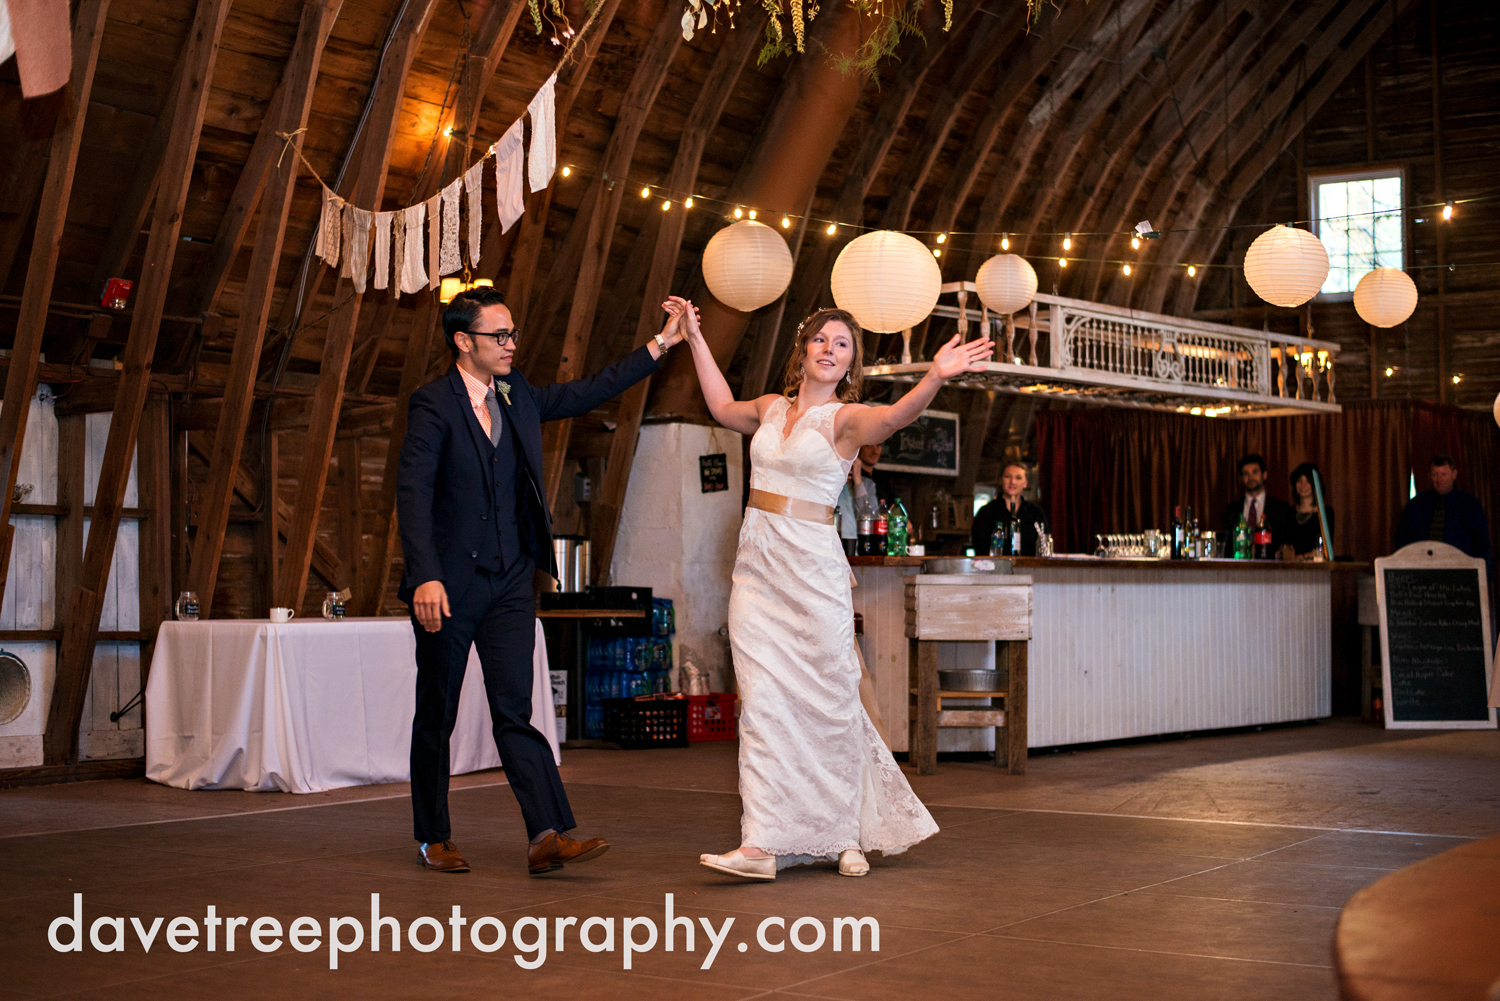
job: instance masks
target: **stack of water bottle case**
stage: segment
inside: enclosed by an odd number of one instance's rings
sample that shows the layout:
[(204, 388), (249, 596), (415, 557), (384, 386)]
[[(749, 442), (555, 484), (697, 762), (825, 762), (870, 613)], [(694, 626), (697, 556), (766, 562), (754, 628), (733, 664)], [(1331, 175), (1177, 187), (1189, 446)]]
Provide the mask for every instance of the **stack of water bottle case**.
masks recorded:
[(727, 693), (689, 694), (673, 692), (673, 668), (672, 637), (675, 633), (675, 614), (671, 599), (653, 598), (651, 636), (589, 639), (584, 726), (586, 739), (611, 741), (624, 749), (688, 746), (689, 741), (734, 739), (735, 735), (735, 695)]

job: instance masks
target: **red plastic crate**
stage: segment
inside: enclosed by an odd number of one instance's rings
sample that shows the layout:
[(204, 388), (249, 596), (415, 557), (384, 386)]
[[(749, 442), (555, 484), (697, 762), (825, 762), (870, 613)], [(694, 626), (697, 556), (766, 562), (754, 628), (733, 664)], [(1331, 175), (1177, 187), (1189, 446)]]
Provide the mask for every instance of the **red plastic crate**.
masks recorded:
[(737, 734), (736, 719), (737, 695), (730, 693), (713, 693), (706, 695), (688, 695), (687, 725), (689, 742), (698, 742), (736, 739)]

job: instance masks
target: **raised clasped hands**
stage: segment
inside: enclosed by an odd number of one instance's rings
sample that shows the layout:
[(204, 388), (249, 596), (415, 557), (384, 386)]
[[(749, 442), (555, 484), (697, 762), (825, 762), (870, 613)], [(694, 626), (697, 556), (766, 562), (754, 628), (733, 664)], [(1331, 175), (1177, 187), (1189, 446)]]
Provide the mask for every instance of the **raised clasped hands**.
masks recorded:
[(963, 373), (981, 371), (983, 365), (994, 355), (994, 342), (988, 336), (962, 343), (959, 335), (955, 334), (934, 356), (930, 371), (939, 378), (946, 381)]
[(679, 339), (695, 342), (701, 338), (701, 331), (699, 325), (699, 309), (693, 303), (679, 296), (670, 296), (661, 306), (670, 316), (664, 335), (669, 331), (677, 333)]

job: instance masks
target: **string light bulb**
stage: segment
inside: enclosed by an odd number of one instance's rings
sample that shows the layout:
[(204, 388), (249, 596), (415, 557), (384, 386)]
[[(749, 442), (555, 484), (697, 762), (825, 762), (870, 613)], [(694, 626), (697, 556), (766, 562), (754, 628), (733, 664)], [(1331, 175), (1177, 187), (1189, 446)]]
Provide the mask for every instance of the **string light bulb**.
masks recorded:
[(1123, 274), (1127, 277), (1131, 275), (1132, 271), (1131, 265), (1127, 263), (1123, 265)]
[(1392, 366), (1385, 369), (1385, 377), (1392, 377), (1396, 368)]
[(936, 240), (937, 243), (941, 244), (946, 242), (947, 236), (948, 234), (945, 232), (937, 235)]
[(1140, 245), (1140, 238), (1137, 234), (1137, 236), (1132, 236), (1131, 241), (1132, 249), (1139, 249)]
[(694, 204), (694, 200), (691, 196), (686, 198), (683, 204), (685, 209), (691, 209)]
[(1002, 251), (1008, 251), (1010, 248), (1010, 242), (1007, 234), (1003, 234), (1000, 244)]
[(1072, 245), (1071, 234), (1069, 232), (1065, 237), (1062, 246), (1064, 250), (1070, 250)]
[(647, 186), (642, 188), (641, 192), (641, 196), (644, 200), (650, 197), (650, 190), (649, 186)]
[(837, 223), (831, 222), (828, 226), (826, 231), (828, 235), (832, 236), (836, 234), (837, 230)]
[(1067, 258), (1059, 258), (1059, 265), (1062, 269), (1067, 267)]
[(1188, 277), (1196, 277), (1196, 267), (1193, 265), (1189, 265), (1187, 268), (1187, 273)]
[(743, 219), (743, 212), (741, 208), (737, 206), (733, 212), (734, 218), (739, 219)]
[(934, 258), (940, 258), (941, 256), (942, 250), (939, 248), (933, 248), (932, 251)]
[(1457, 373), (1452, 376), (1452, 382), (1455, 386), (1462, 382), (1463, 376), (1461, 373)]
[[(1442, 217), (1444, 221), (1450, 221), (1454, 212), (1454, 205), (1451, 201), (1446, 203), (1442, 210)], [(1458, 382), (1456, 378), (1454, 382)]]
[(669, 211), (672, 204), (670, 200), (664, 200), (662, 203), (661, 208), (663, 212)]
[(453, 133), (453, 126), (449, 125), (444, 128), (442, 133), (444, 137), (451, 137)]
[(565, 178), (570, 176), (572, 172), (572, 169), (570, 165), (564, 165), (561, 171), (562, 176)]
[(789, 229), (791, 225), (791, 221), (789, 217), (784, 215), (781, 221), (782, 229)]
[(757, 216), (756, 210), (752, 209), (748, 211), (748, 218), (751, 220), (755, 220)]

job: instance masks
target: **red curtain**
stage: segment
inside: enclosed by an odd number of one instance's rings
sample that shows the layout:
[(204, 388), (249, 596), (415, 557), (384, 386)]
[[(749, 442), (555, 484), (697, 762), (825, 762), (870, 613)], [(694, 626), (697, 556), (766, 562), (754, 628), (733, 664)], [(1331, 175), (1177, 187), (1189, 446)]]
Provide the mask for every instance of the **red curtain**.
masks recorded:
[(1426, 489), (1429, 458), (1438, 453), (1452, 454), (1460, 469), (1459, 486), (1478, 495), (1495, 526), (1500, 510), (1500, 480), (1493, 471), (1500, 452), (1500, 430), (1489, 415), (1409, 401), (1346, 403), (1341, 414), (1235, 420), (1112, 408), (1083, 408), (1043, 412), (1037, 419), (1039, 481), (1059, 552), (1091, 552), (1096, 546), (1095, 534), (1167, 527), (1175, 505), (1191, 506), (1203, 527), (1216, 529), (1225, 505), (1240, 494), (1236, 463), (1245, 452), (1259, 452), (1267, 458), (1269, 493), (1290, 500), (1289, 472), (1304, 460), (1317, 463), (1325, 478), (1325, 499), (1337, 512), (1333, 544), (1336, 555), (1370, 559), (1389, 553), (1396, 521), (1408, 497), (1411, 473), (1416, 473), (1418, 489)]

